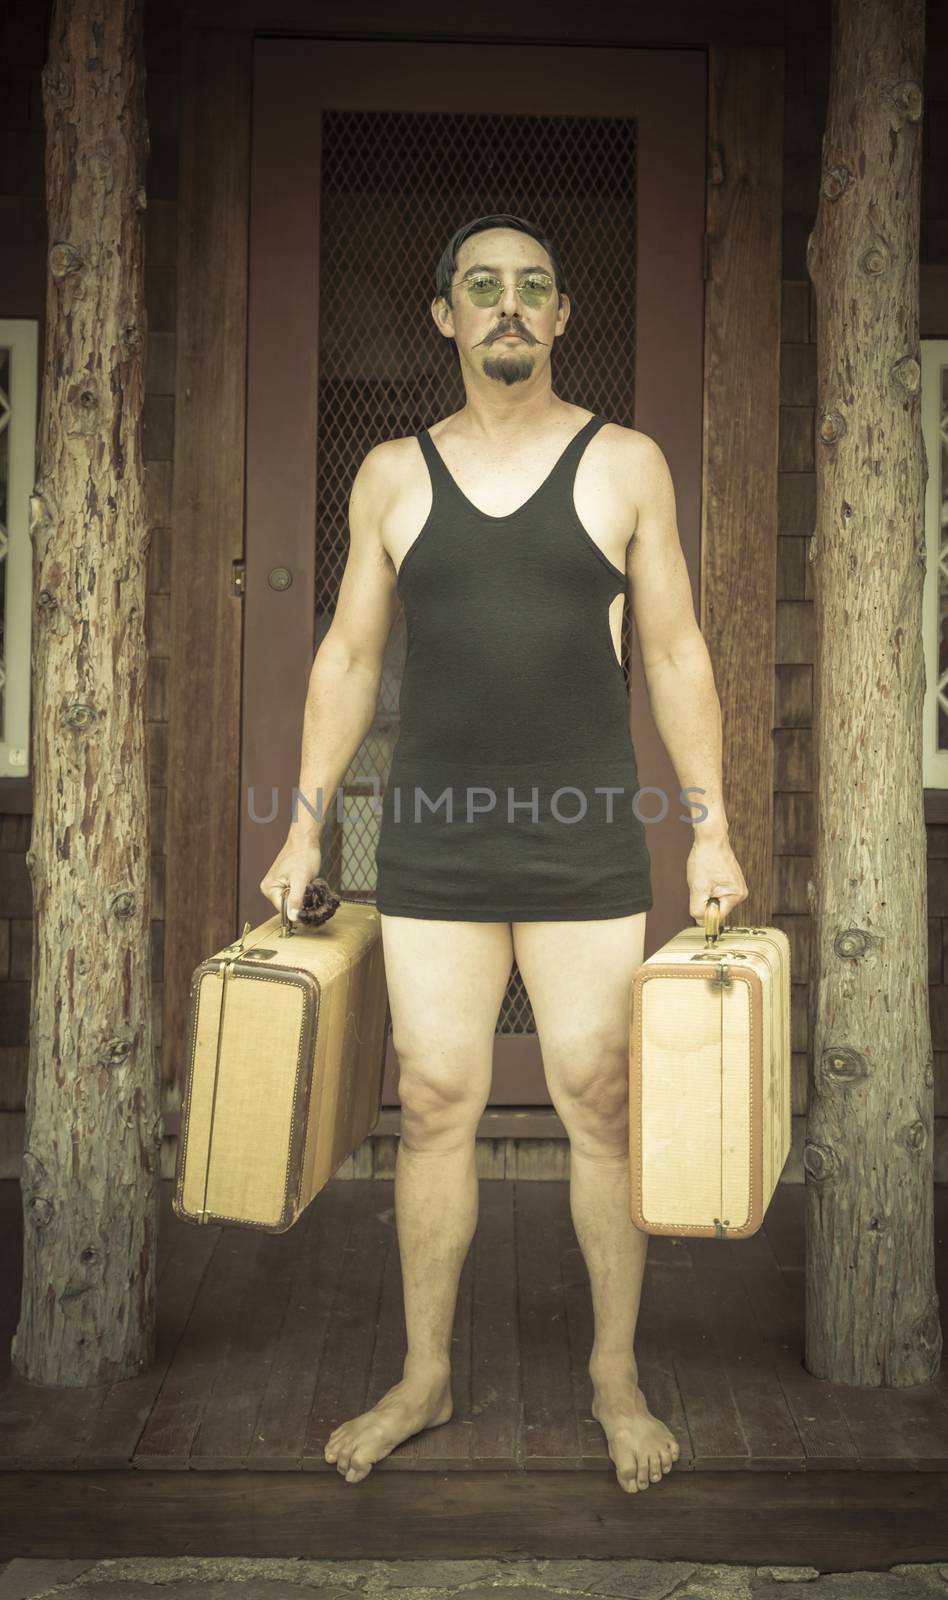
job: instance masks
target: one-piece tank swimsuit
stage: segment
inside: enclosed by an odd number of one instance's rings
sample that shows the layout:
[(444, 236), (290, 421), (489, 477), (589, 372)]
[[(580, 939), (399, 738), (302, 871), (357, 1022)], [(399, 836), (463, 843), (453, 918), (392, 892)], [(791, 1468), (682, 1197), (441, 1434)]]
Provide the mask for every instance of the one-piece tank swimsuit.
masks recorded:
[(432, 505), (425, 523), (399, 566), (397, 586), (406, 616), (407, 650), (399, 697), (399, 733), (383, 798), (378, 846), (376, 907), (381, 913), (419, 918), (487, 921), (597, 919), (621, 916), (652, 908), (650, 858), (637, 800), (638, 774), (628, 715), (628, 692), (609, 629), (608, 606), (626, 587), (625, 573), (606, 557), (579, 521), (572, 493), (581, 454), (606, 419), (594, 414), (575, 435), (540, 488), (514, 512), (498, 518), (479, 511), (458, 486), (426, 430), (416, 436), (431, 476)]

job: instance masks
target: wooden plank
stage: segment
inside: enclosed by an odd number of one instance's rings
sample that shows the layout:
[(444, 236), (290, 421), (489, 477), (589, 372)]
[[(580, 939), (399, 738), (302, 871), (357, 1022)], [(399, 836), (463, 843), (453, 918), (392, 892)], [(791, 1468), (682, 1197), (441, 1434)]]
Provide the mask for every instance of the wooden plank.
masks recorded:
[[(200, 1390), (212, 1393), (205, 1424), (212, 1437), (215, 1392), (228, 1400), (227, 1373), (242, 1385), (233, 1416), (259, 1404), (259, 1416), (292, 1412), (295, 1398), (305, 1423), (307, 1374), (339, 1371), (332, 1350), (320, 1349), (322, 1332), (330, 1328), (338, 1277), (352, 1288), (340, 1320), (341, 1337), (351, 1337), (355, 1307), (375, 1304), (372, 1284), (388, 1283), (388, 1305), (400, 1313), (400, 1275), (391, 1273), (394, 1207), (377, 1207), (381, 1185), (358, 1180), (330, 1187), (322, 1198), (332, 1221), (320, 1249), (304, 1247), (305, 1229), (321, 1200), (297, 1226), (296, 1238), (190, 1226), (175, 1219), (162, 1252), (157, 1363), (147, 1376), (104, 1391), (0, 1391), (4, 1434), (24, 1446), (4, 1462), (30, 1472), (38, 1461), (68, 1460), (84, 1481), (83, 1462), (111, 1462), (116, 1483), (128, 1458), (127, 1433), (150, 1385), (161, 1388), (150, 1424), (153, 1438), (177, 1406), (178, 1446), (155, 1465), (187, 1464), (185, 1433), (200, 1426)], [(751, 1238), (720, 1247), (713, 1242), (655, 1237), (656, 1259), (647, 1264), (637, 1345), (646, 1397), (678, 1436), (681, 1474), (696, 1454), (698, 1467), (729, 1466), (719, 1435), (764, 1427), (773, 1403), (784, 1404), (803, 1443), (807, 1470), (828, 1480), (827, 1465), (844, 1469), (847, 1477), (872, 1475), (871, 1457), (860, 1460), (856, 1449), (873, 1450), (885, 1467), (937, 1476), (948, 1453), (948, 1374), (911, 1390), (842, 1390), (811, 1377), (802, 1369), (803, 1273), (793, 1267), (782, 1270), (763, 1229)], [(530, 1183), (518, 1211), (518, 1261), (526, 1254), (537, 1267), (532, 1288), (529, 1273), (519, 1349), (513, 1274), (512, 1185), (488, 1184), (483, 1251), (469, 1274), (471, 1312), (487, 1289), (486, 1341), (471, 1327), (471, 1412), (494, 1375), (504, 1376), (506, 1421), (484, 1422), (487, 1438), (515, 1438), (519, 1375), (538, 1361), (543, 1369), (526, 1407), (543, 1421), (542, 1404), (586, 1421), (583, 1382), (592, 1330), (588, 1281), (570, 1225), (567, 1184)], [(288, 1306), (278, 1333), (266, 1335), (273, 1362), (265, 1382), (247, 1368), (240, 1380), (227, 1345), (247, 1306), (270, 1295), (273, 1244), (286, 1245), (283, 1288), (315, 1278), (324, 1292), (309, 1304)], [(742, 1363), (748, 1342), (739, 1317), (754, 1321), (774, 1373), (773, 1402), (766, 1389), (749, 1425)], [(493, 1479), (495, 1472), (477, 1456), (477, 1421), (461, 1412), (472, 1454), (432, 1455), (419, 1473), (441, 1467)], [(391, 1383), (404, 1350), (402, 1340), (389, 1340), (387, 1355), (370, 1315), (360, 1327), (374, 1333), (370, 1371), (380, 1393)], [(784, 1259), (798, 1251), (803, 1194), (775, 1197), (767, 1221), (784, 1224)], [(668, 1385), (680, 1381), (687, 1423), (657, 1393), (649, 1372), (654, 1358)], [(714, 1273), (727, 1269), (723, 1254), (731, 1254), (747, 1303), (716, 1287)], [(579, 1471), (606, 1467), (608, 1454), (591, 1455), (589, 1429), (578, 1427)], [(459, 1371), (464, 1372), (468, 1303), (458, 1294)], [(361, 1206), (373, 1214), (345, 1249), (347, 1218), (359, 1216)], [(944, 1235), (945, 1196), (936, 1194), (936, 1240)], [(237, 1338), (238, 1359), (246, 1363), (254, 1332)], [(509, 1262), (506, 1286), (496, 1291), (497, 1262)], [(295, 1473), (299, 1457), (295, 1442), (281, 1463)], [(6, 1260), (16, 1233), (7, 1205)], [(540, 1463), (571, 1471), (567, 1454)], [(223, 1234), (230, 1261), (213, 1260)], [(244, 1273), (256, 1253), (261, 1271), (256, 1279)], [(556, 1377), (567, 1372), (566, 1407)], [(272, 1438), (265, 1441), (271, 1463), (278, 1462)], [(368, 1277), (360, 1287), (358, 1265), (367, 1262)], [(197, 1285), (208, 1261), (212, 1264), (198, 1296)], [(557, 1330), (552, 1345), (543, 1338), (549, 1326)], [(354, 1257), (355, 1272), (347, 1274), (345, 1256)], [(737, 1401), (729, 1417), (730, 1384)], [(695, 1258), (706, 1243), (706, 1263)]]
[(104, 1387), (85, 1389), (35, 1386), (12, 1368), (11, 1341), (20, 1319), (23, 1265), (23, 1224), (20, 1182), (10, 1180), (1, 1186), (6, 1198), (0, 1235), (1, 1282), (6, 1290), (0, 1298), (0, 1469), (72, 1470), (76, 1467), (84, 1442), (107, 1392)]
[(809, 840), (812, 836), (812, 817), (813, 799), (812, 794), (803, 791), (775, 792), (774, 799), (775, 854), (809, 854)]
[(948, 1412), (939, 1385), (925, 1384), (906, 1389), (888, 1387), (876, 1389), (837, 1386), (835, 1392), (856, 1446), (861, 1471), (881, 1470), (916, 1472), (941, 1472), (948, 1468)]
[(236, 863), (238, 858), (240, 743), (242, 613), (233, 589), (233, 563), (243, 556), (248, 238), (252, 38), (222, 22), (220, 29), (185, 28), (182, 58), (179, 221), (176, 284), (177, 317), (170, 621), (170, 660), (183, 668), (170, 673), (162, 1060), (166, 1082), (185, 1060), (191, 974), (200, 960), (237, 934)]
[(0, 1181), (0, 1284), (5, 1285), (5, 1293), (0, 1294), (0, 1384), (11, 1373), (10, 1344), (19, 1321), (22, 1286), (23, 1258), (23, 1232), (22, 1193), (19, 1182), (13, 1179)]
[[(657, 12), (635, 10), (626, 22), (621, 13), (589, 7), (578, 30), (575, 10), (567, 4), (550, 5), (543, 36), (567, 46), (581, 40), (610, 46), (618, 36), (624, 43), (668, 47), (706, 44), (710, 38), (738, 46), (756, 43), (778, 44), (784, 39), (785, 15), (781, 0), (745, 0), (742, 5), (711, 3), (706, 0), (672, 0)], [(476, 12), (453, 14), (447, 27), (444, 10), (431, 0), (403, 0), (398, 12), (398, 35), (408, 40), (445, 34), (459, 42), (480, 40), (485, 32), (484, 18)], [(201, 26), (228, 26), (250, 32), (265, 32), (274, 18), (266, 0), (184, 0), (183, 12)], [(352, 4), (350, 0), (321, 0), (318, 25), (328, 35), (378, 36), (390, 32), (391, 11), (387, 4)], [(512, 45), (533, 42), (518, 14), (500, 11), (490, 17), (490, 36)], [(303, 35), (312, 32), (313, 14), (304, 0), (285, 0), (280, 12), (281, 29)]]
[[(708, 141), (713, 157), (707, 190), (708, 250), (705, 293), (704, 473), (701, 534), (700, 625), (709, 649), (722, 708), (724, 780), (732, 842), (751, 890), (740, 910), (742, 922), (769, 923), (772, 845), (771, 798), (774, 787), (773, 754), (780, 359), (780, 295), (782, 232), (783, 49), (745, 43), (729, 48), (713, 29), (709, 53)], [(735, 428), (741, 439), (741, 472), (734, 473), (724, 441)]]
[(859, 1465), (856, 1447), (832, 1387), (807, 1373), (804, 1367), (804, 1335), (801, 1298), (790, 1292), (787, 1280), (778, 1263), (765, 1228), (735, 1244), (735, 1261), (743, 1279), (757, 1326), (772, 1351), (776, 1375), (804, 1449), (806, 1468), (854, 1469)]
[[(691, 1448), (691, 1465), (696, 1471), (747, 1468), (750, 1450), (721, 1355), (706, 1318), (691, 1259), (683, 1255), (681, 1265), (674, 1269), (656, 1268), (657, 1287), (669, 1322), (678, 1330), (672, 1356), (674, 1372), (686, 1416)], [(684, 1454), (684, 1439), (679, 1437), (679, 1446)]]
[(780, 664), (804, 666), (813, 664), (816, 656), (814, 610), (811, 600), (807, 597), (797, 599), (782, 599), (776, 602), (776, 641), (775, 658)]
[[(777, 541), (777, 581), (776, 595), (778, 600), (802, 600), (805, 596), (805, 570), (807, 555), (807, 541), (799, 536), (791, 536), (781, 535)], [(779, 725), (775, 714), (775, 726)]]
[(77, 1468), (89, 1470), (130, 1465), (201, 1289), (201, 1285), (218, 1242), (216, 1230), (189, 1225), (169, 1213), (173, 1183), (162, 1183), (162, 1215), (159, 1233), (155, 1357), (146, 1372), (137, 1377), (111, 1386), (93, 1419), (77, 1456)]
[(757, 1327), (735, 1257), (745, 1241), (687, 1240), (689, 1255), (700, 1292), (702, 1314), (719, 1350), (749, 1450), (747, 1467), (785, 1471), (803, 1468), (806, 1452), (776, 1377), (772, 1356)]
[(166, 1273), (176, 1254), (169, 1237), (172, 1184), (162, 1183), (157, 1268), (157, 1345), (155, 1359), (146, 1373), (111, 1386), (86, 1390), (43, 1389), (29, 1384), (11, 1368), (10, 1341), (18, 1321), (22, 1270), (22, 1217), (19, 1184), (12, 1182), (3, 1185), (3, 1231), (0, 1247), (2, 1282), (14, 1290), (0, 1299), (0, 1415), (3, 1419), (0, 1459), (6, 1466), (50, 1470), (63, 1466), (82, 1468), (113, 1467), (128, 1463), (154, 1399), (206, 1263), (205, 1241), (182, 1252), (174, 1267), (175, 1280), (169, 1287)]
[[(276, 1340), (246, 1466), (255, 1470), (286, 1470), (301, 1467), (304, 1452), (306, 1420), (310, 1412), (318, 1378), (321, 1351), (326, 1338), (340, 1275), (348, 1266), (345, 1250), (357, 1208), (352, 1203), (351, 1183), (331, 1179), (294, 1227), (301, 1230), (301, 1251)], [(328, 1466), (320, 1452), (320, 1465)]]
[(514, 1183), (501, 1180), (482, 1180), (480, 1184), (479, 1221), (472, 1247), (474, 1258), (474, 1296), (471, 1363), (471, 1466), (483, 1470), (510, 1470), (516, 1466), (520, 1452), (521, 1406), (521, 1378), (519, 1352), (514, 1334), (517, 1326), (517, 1277), (512, 1245), (514, 1237)]
[[(948, 1446), (943, 1391), (939, 1382), (905, 1389), (889, 1388), (872, 1389), (832, 1385), (811, 1376), (808, 1381), (816, 1404), (818, 1391), (832, 1395), (853, 1445), (852, 1464), (864, 1471), (877, 1469), (883, 1463), (895, 1470), (941, 1471)], [(766, 1237), (781, 1268), (787, 1312), (800, 1330), (801, 1362), (803, 1358), (806, 1258), (804, 1224), (805, 1186), (781, 1186), (775, 1193), (763, 1224)], [(834, 1456), (832, 1466), (846, 1464)]]
[(0, 1470), (74, 1471), (86, 1439), (108, 1391), (104, 1388), (70, 1389), (36, 1386), (12, 1370), (6, 1356), (7, 1372), (0, 1386)]
[(692, 1560), (698, 1563), (813, 1565), (821, 1571), (886, 1570), (900, 1562), (944, 1562), (948, 1553), (944, 1508), (948, 1501), (948, 1474), (689, 1472), (672, 1474), (660, 1491), (635, 1498), (634, 1511), (612, 1473), (576, 1470), (546, 1473), (540, 1481), (530, 1472), (458, 1472), (446, 1484), (443, 1472), (382, 1472), (348, 1492), (338, 1479), (290, 1472), (163, 1473), (150, 1471), (0, 1474), (0, 1557), (80, 1557), (166, 1555), (169, 1550), (200, 1551), (203, 1556), (360, 1559), (455, 1558), (589, 1558), (591, 1546), (599, 1559)]
[(762, 1227), (782, 1271), (803, 1272), (806, 1264), (805, 1219), (806, 1192), (805, 1185), (779, 1184), (775, 1190), (763, 1220)]
[(530, 1471), (581, 1467), (584, 1453), (574, 1403), (565, 1297), (561, 1276), (558, 1239), (552, 1220), (557, 1207), (563, 1204), (563, 1183), (539, 1179), (515, 1183), (515, 1251), (518, 1281), (518, 1315), (523, 1421), (521, 1464)]
[(781, 535), (809, 538), (813, 534), (815, 519), (815, 473), (780, 472), (778, 476), (778, 506), (779, 530)]
[[(336, 1427), (369, 1409), (368, 1384), (378, 1332), (378, 1317), (386, 1259), (394, 1238), (394, 1220), (373, 1202), (380, 1186), (373, 1179), (352, 1179), (345, 1182), (354, 1216), (334, 1294), (330, 1318), (318, 1360), (317, 1380), (304, 1431), (301, 1465), (311, 1470), (330, 1472), (338, 1477), (336, 1465), (325, 1460), (325, 1443)], [(381, 1471), (391, 1455), (376, 1463), (371, 1472)], [(395, 1449), (405, 1451), (406, 1441)]]
[(190, 1465), (191, 1455), (240, 1306), (245, 1275), (264, 1237), (239, 1228), (208, 1224), (207, 1231), (219, 1236), (190, 1319), (176, 1348), (153, 1409), (136, 1447), (134, 1462), (137, 1467), (183, 1470)]
[(576, 1416), (581, 1448), (581, 1465), (588, 1468), (614, 1470), (603, 1428), (591, 1412), (592, 1386), (588, 1366), (595, 1335), (595, 1323), (589, 1274), (572, 1219), (567, 1188), (564, 1204), (561, 1198), (552, 1221), (557, 1229), (569, 1348), (573, 1407)]
[[(667, 1424), (674, 1434), (679, 1447), (679, 1458), (673, 1465), (673, 1471), (692, 1471), (694, 1466), (695, 1446), (678, 1378), (677, 1362), (682, 1350), (682, 1329), (672, 1309), (675, 1278), (670, 1276), (678, 1271), (680, 1261), (690, 1271), (684, 1240), (654, 1235), (650, 1240), (637, 1332), (636, 1347), (641, 1386), (651, 1410)], [(662, 1260), (653, 1249), (657, 1243), (681, 1247), (676, 1258)]]
[(195, 1468), (224, 1469), (245, 1465), (258, 1431), (256, 1426), (294, 1274), (307, 1236), (303, 1217), (282, 1234), (255, 1233), (253, 1248), (240, 1256), (241, 1291), (209, 1397), (191, 1453), (190, 1465)]

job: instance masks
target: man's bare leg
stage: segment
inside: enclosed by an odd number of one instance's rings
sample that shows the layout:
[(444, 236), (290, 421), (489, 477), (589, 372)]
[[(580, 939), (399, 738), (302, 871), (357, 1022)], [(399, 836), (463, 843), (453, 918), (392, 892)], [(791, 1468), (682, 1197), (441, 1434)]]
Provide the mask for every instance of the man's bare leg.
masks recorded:
[(572, 1219), (590, 1277), (596, 1336), (588, 1367), (593, 1385), (592, 1412), (603, 1428), (620, 1485), (631, 1494), (661, 1480), (680, 1453), (669, 1427), (651, 1414), (639, 1385), (634, 1343), (648, 1241), (629, 1216), (630, 1192), (628, 1102), (629, 992), (633, 975), (643, 959), (645, 912), (620, 918), (574, 922), (515, 922), (512, 926), (515, 955), (534, 1013), (550, 1097), (569, 1135), (571, 1148), (570, 1197)]
[(402, 1269), (407, 1341), (403, 1378), (368, 1411), (337, 1427), (326, 1442), (324, 1455), (350, 1483), (364, 1479), (373, 1464), (411, 1434), (450, 1420), (453, 1410), (450, 1376), (450, 1348), (460, 1274), (476, 1227), (479, 1206), (474, 1134), (490, 1093), (494, 1031), (513, 962), (510, 924), (426, 920), (380, 914), (394, 1044), (400, 1067), (401, 1136), (396, 1157), (395, 1193), (396, 1223)]

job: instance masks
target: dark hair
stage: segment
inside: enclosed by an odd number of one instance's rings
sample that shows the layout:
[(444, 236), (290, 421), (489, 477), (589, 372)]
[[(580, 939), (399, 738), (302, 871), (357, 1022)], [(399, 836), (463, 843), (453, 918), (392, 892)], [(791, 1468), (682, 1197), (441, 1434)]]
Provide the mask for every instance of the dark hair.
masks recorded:
[(494, 228), (508, 228), (524, 232), (538, 241), (549, 255), (554, 271), (555, 284), (559, 295), (568, 294), (565, 278), (554, 247), (532, 222), (519, 217), (507, 214), (493, 214), (479, 218), (460, 227), (454, 234), (443, 252), (436, 271), (436, 294), (444, 298), (451, 307), (451, 285), (457, 270), (457, 254), (463, 242), (474, 234)]

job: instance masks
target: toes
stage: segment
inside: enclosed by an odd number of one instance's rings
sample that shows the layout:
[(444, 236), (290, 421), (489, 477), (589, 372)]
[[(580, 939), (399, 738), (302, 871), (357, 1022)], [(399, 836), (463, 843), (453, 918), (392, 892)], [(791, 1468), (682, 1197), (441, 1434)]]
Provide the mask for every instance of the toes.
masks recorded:
[(372, 1463), (355, 1459), (354, 1452), (349, 1461), (348, 1469), (345, 1475), (348, 1482), (357, 1482), (366, 1477), (371, 1469)]

